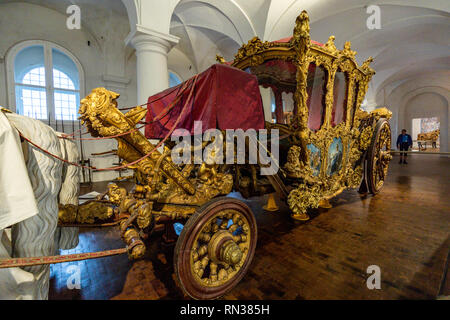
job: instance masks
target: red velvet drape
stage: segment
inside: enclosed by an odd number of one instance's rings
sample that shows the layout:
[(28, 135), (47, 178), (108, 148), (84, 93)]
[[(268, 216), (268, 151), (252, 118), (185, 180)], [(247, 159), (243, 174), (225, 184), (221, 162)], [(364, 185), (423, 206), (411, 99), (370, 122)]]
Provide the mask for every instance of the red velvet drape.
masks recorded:
[[(150, 124), (157, 115), (164, 112), (170, 104), (174, 101), (183, 85), (168, 89), (148, 98), (148, 111), (146, 117), (147, 124), (145, 130), (146, 138), (163, 138), (172, 127), (185, 104), (189, 110), (176, 127), (186, 129), (192, 134), (194, 133), (194, 121), (202, 121), (202, 132), (210, 128), (227, 129), (264, 129), (264, 118), (263, 107), (257, 80), (255, 76), (236, 68), (225, 65), (215, 64), (205, 71), (198, 75), (195, 86), (189, 88), (182, 93), (182, 97), (164, 118)], [(191, 101), (186, 101), (191, 90), (194, 90)]]

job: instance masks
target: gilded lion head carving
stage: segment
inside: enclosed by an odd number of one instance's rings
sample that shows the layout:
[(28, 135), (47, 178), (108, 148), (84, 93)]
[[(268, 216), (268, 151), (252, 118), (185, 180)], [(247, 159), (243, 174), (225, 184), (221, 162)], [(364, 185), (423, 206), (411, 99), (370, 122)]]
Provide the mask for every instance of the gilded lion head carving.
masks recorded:
[(122, 114), (117, 108), (117, 103), (116, 99), (121, 95), (117, 93), (101, 87), (93, 89), (91, 93), (81, 100), (79, 111), (82, 124), (85, 124), (88, 130), (93, 137), (102, 136), (107, 136), (115, 133), (114, 126), (119, 113)]
[(81, 103), (79, 111), (82, 117), (87, 114), (98, 114), (103, 112), (111, 106), (117, 107), (116, 99), (121, 95), (102, 87), (93, 89), (91, 93), (87, 96), (81, 100)]

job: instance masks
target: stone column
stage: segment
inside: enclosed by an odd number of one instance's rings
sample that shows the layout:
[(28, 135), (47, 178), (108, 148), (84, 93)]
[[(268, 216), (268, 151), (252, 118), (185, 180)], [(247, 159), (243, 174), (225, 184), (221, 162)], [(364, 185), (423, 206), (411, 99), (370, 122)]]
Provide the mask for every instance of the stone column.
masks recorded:
[(178, 43), (179, 38), (171, 35), (162, 33), (137, 25), (136, 30), (127, 37), (126, 43), (131, 45), (136, 49), (137, 63), (137, 104), (145, 103), (151, 95), (155, 94), (167, 88), (169, 84), (167, 64), (167, 55), (171, 48)]

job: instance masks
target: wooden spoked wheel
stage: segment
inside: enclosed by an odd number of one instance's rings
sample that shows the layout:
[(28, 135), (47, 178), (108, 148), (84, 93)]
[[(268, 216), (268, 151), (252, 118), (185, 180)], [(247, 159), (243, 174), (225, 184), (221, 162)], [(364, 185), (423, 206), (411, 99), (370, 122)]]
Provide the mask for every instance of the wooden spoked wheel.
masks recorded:
[(392, 158), (390, 154), (391, 140), (391, 132), (389, 122), (385, 119), (380, 119), (377, 123), (372, 137), (372, 141), (369, 149), (367, 167), (368, 165), (367, 175), (367, 179), (369, 190), (372, 194), (377, 194), (383, 186), (387, 174), (389, 163)]
[(174, 255), (175, 272), (180, 286), (186, 294), (195, 299), (214, 299), (221, 296), (231, 289), (242, 279), (250, 265), (254, 255), (257, 239), (257, 229), (254, 215), (248, 206), (240, 200), (226, 197), (222, 197), (213, 200), (198, 209), (196, 213), (189, 218), (184, 227), (176, 244)]

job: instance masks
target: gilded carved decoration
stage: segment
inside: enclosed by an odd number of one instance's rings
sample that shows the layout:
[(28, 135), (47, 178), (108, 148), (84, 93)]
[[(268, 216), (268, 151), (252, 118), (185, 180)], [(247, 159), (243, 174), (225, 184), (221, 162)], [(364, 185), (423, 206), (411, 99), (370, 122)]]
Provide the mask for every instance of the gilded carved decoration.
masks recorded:
[[(191, 271), (194, 276), (195, 281), (207, 287), (216, 287), (222, 285), (234, 277), (235, 277), (244, 263), (250, 247), (251, 229), (245, 216), (241, 215), (239, 211), (231, 209), (227, 209), (222, 211), (208, 219), (196, 236), (191, 252)], [(209, 266), (210, 273), (204, 273)], [(238, 229), (242, 230), (239, 234), (235, 234)], [(219, 225), (218, 221), (222, 222)]]
[(234, 62), (236, 63), (245, 58), (247, 59), (250, 58), (250, 65), (258, 65), (262, 63), (265, 59), (257, 54), (264, 52), (264, 50), (268, 49), (273, 46), (273, 43), (267, 41), (263, 42), (257, 37), (255, 37), (250, 40), (244, 45), (240, 48), (235, 56)]
[[(151, 142), (144, 137), (135, 127), (145, 114), (142, 107), (137, 107), (125, 114), (118, 110), (116, 100), (119, 95), (104, 88), (98, 88), (81, 101), (80, 112), (80, 118), (93, 136), (114, 137), (118, 142), (117, 154), (122, 160), (122, 164), (137, 162), (128, 167), (135, 170), (135, 176), (138, 182), (134, 190), (130, 193), (114, 184), (109, 184), (106, 194), (110, 202), (117, 207), (124, 222), (121, 226), (124, 240), (129, 245), (139, 240), (140, 230), (145, 230), (161, 219), (185, 219), (193, 213), (192, 206), (199, 206), (219, 195), (226, 195), (232, 191), (233, 183), (233, 178), (231, 174), (217, 171), (217, 165), (186, 165), (182, 167), (174, 164), (170, 157), (171, 149), (166, 146), (164, 152), (160, 153)], [(146, 251), (140, 243), (130, 249), (130, 257), (139, 257)], [(179, 205), (177, 208), (165, 206), (156, 209), (155, 204)], [(82, 222), (93, 223), (92, 219), (76, 220)], [(190, 177), (194, 169), (195, 175)], [(81, 207), (74, 209), (81, 211)]]
[[(124, 163), (130, 163), (135, 161), (152, 151), (155, 147), (150, 141), (146, 139), (140, 131), (134, 127), (140, 119), (133, 117), (137, 114), (141, 114), (142, 107), (137, 107), (125, 114), (118, 110), (116, 100), (120, 95), (104, 88), (96, 88), (86, 97), (82, 99), (79, 112), (82, 123), (85, 124), (92, 136), (100, 136), (104, 137), (113, 136), (118, 140), (118, 148), (117, 153), (119, 157), (123, 159)], [(165, 176), (173, 181), (188, 194), (195, 194), (195, 187), (186, 179), (181, 174), (174, 164), (166, 159), (163, 159), (160, 163), (160, 169)], [(158, 160), (162, 155), (156, 149), (150, 156), (137, 163), (134, 167), (137, 171), (141, 173), (142, 184), (147, 184), (150, 176)], [(119, 137), (115, 137), (122, 134), (125, 134)]]
[(217, 55), (216, 56), (216, 61), (219, 63), (224, 64), (226, 61), (223, 56)]
[(110, 219), (113, 215), (113, 208), (103, 203), (94, 201), (92, 202), (87, 202), (84, 204), (77, 206), (69, 204), (63, 205), (59, 203), (59, 213), (58, 211), (59, 222), (63, 224), (93, 224), (93, 223)]
[(431, 132), (423, 133), (419, 133), (417, 137), (417, 140), (422, 140), (427, 141), (425, 140), (430, 140), (434, 142), (436, 142), (439, 137), (440, 133), (440, 129), (437, 129)]
[[(364, 112), (359, 108), (367, 91), (369, 82), (375, 72), (369, 65), (374, 59), (370, 56), (359, 68), (355, 59), (356, 51), (352, 50), (350, 41), (345, 42), (343, 49), (339, 50), (335, 45), (335, 37), (331, 35), (324, 46), (311, 43), (309, 32), (309, 18), (305, 10), (297, 18), (292, 38), (288, 44), (260, 42), (256, 37), (250, 41), (239, 50), (233, 65), (243, 69), (251, 65), (255, 67), (270, 59), (290, 60), (297, 65), (296, 79), (297, 87), (293, 97), (297, 108), (297, 113), (286, 131), (290, 133), (290, 140), (293, 145), (289, 150), (287, 162), (283, 168), (289, 178), (299, 179), (299, 186), (291, 192), (288, 199), (288, 203), (296, 219), (305, 220), (306, 208), (317, 207), (320, 199), (328, 199), (345, 189), (357, 187), (363, 178), (363, 162), (361, 158), (372, 143), (372, 137), (376, 123), (381, 118), (391, 118), (391, 112), (385, 108), (376, 110), (370, 113)], [(308, 128), (307, 84), (308, 68), (311, 63), (324, 69), (327, 74), (324, 115), (324, 122), (319, 130), (313, 131)], [(333, 127), (330, 122), (333, 107), (335, 75), (337, 71), (345, 73), (347, 79), (346, 120)], [(342, 164), (339, 170), (330, 175), (326, 173), (329, 166), (327, 156), (331, 146), (338, 137), (342, 147)], [(320, 150), (320, 159), (306, 146), (313, 145)], [(312, 170), (310, 164), (321, 167), (319, 173)], [(269, 50), (272, 54), (268, 57)]]
[[(388, 121), (393, 114), (385, 107), (368, 112), (359, 109), (375, 71), (369, 66), (373, 60), (371, 56), (359, 67), (355, 59), (356, 53), (346, 41), (342, 49), (336, 48), (334, 36), (330, 36), (325, 44), (321, 45), (311, 41), (308, 14), (304, 10), (297, 18), (290, 42), (264, 42), (255, 36), (238, 50), (231, 65), (254, 74), (260, 85), (273, 88), (279, 97), (282, 92), (293, 92), (294, 107), (280, 116), (277, 108), (277, 123), (266, 122), (265, 127), (270, 132), (277, 128), (282, 137), (280, 145), (286, 154), (273, 162), (280, 170), (272, 176), (260, 176), (258, 169), (265, 166), (260, 162), (256, 164), (238, 164), (235, 157), (234, 163), (222, 164), (206, 161), (199, 164), (175, 164), (171, 157), (173, 142), (165, 141), (164, 151), (160, 151), (135, 127), (145, 115), (146, 108), (137, 107), (124, 114), (117, 107), (118, 94), (103, 88), (97, 88), (81, 101), (80, 118), (94, 137), (112, 137), (118, 141), (117, 154), (123, 164), (134, 170), (135, 186), (129, 191), (115, 184), (110, 184), (99, 201), (77, 206), (60, 206), (60, 221), (64, 223), (91, 223), (114, 218), (120, 227), (120, 234), (127, 246), (130, 259), (142, 258), (146, 249), (143, 241), (156, 225), (165, 225), (166, 235), (176, 232), (179, 236), (175, 250), (175, 272), (184, 291), (194, 298), (217, 297), (230, 288), (248, 267), (256, 247), (256, 223), (250, 209), (242, 202), (230, 197), (219, 197), (235, 190), (247, 197), (275, 192), (290, 206), (292, 218), (302, 221), (309, 220), (308, 210), (329, 204), (328, 200), (349, 188), (359, 188), (375, 194), (383, 185), (391, 158), (390, 151), (390, 129)], [(315, 104), (311, 102), (315, 92), (309, 86), (316, 81), (320, 100)], [(191, 148), (191, 155), (208, 147), (212, 140)], [(220, 63), (228, 63), (219, 55), (215, 59)], [(312, 97), (308, 100), (308, 92), (313, 92)], [(182, 222), (182, 227), (173, 222)], [(317, 69), (320, 75), (315, 78)]]

